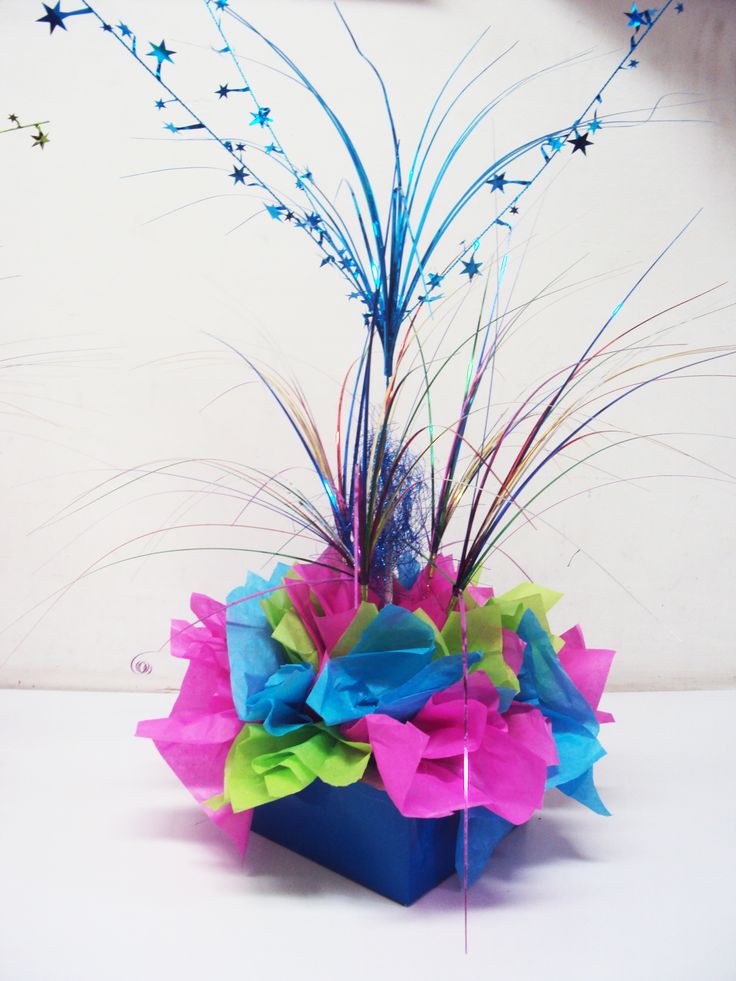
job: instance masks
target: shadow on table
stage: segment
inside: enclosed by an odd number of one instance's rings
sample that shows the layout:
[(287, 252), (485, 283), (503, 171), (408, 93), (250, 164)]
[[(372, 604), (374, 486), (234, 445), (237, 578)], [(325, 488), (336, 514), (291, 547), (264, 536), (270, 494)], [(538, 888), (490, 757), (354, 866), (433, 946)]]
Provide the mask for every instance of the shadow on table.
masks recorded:
[[(393, 902), (255, 833), (251, 835), (245, 860), (241, 861), (234, 847), (222, 832), (197, 810), (186, 805), (179, 808), (141, 812), (140, 824), (132, 830), (138, 837), (192, 843), (192, 863), (205, 863), (222, 878), (221, 887), (236, 892), (255, 891), (264, 897), (292, 896), (315, 897), (322, 895), (357, 899), (372, 906), (388, 905), (388, 909), (399, 908)], [(526, 901), (524, 884), (536, 866), (593, 860), (577, 847), (574, 840), (563, 833), (554, 815), (534, 817), (528, 824), (515, 829), (497, 848), (487, 868), (471, 890), (471, 905), (475, 908), (505, 907)], [(412, 909), (423, 913), (455, 911), (462, 908), (462, 890), (459, 878), (455, 874), (407, 910), (409, 916)], [(547, 804), (551, 812), (564, 808), (564, 803), (550, 799)]]
[[(554, 822), (534, 817), (528, 824), (515, 829), (499, 844), (483, 874), (471, 888), (470, 903), (473, 908), (489, 908), (527, 902), (524, 885), (538, 866), (590, 860)], [(459, 876), (454, 876), (416, 903), (416, 909), (443, 911), (456, 910), (462, 906), (462, 886)]]

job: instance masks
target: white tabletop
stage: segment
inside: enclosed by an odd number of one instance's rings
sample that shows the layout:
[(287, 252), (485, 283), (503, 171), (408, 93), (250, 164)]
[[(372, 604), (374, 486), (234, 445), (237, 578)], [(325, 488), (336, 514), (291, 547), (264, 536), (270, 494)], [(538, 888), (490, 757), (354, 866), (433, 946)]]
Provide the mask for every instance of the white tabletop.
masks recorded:
[(736, 850), (734, 735), (736, 692), (634, 693), (607, 695), (603, 704), (617, 715), (617, 725), (604, 727), (602, 738), (610, 753), (597, 767), (599, 790), (614, 816), (602, 819), (554, 791), (542, 814), (504, 841), (470, 896), (469, 955), (463, 955), (462, 893), (455, 877), (407, 910), (254, 835), (243, 867), (225, 838), (208, 822), (147, 741), (132, 738), (135, 721), (167, 714), (173, 695), (0, 691), (0, 903), (0, 977), (5, 981), (125, 981), (264, 978), (275, 981), (448, 978), (626, 981), (724, 981), (736, 978)]

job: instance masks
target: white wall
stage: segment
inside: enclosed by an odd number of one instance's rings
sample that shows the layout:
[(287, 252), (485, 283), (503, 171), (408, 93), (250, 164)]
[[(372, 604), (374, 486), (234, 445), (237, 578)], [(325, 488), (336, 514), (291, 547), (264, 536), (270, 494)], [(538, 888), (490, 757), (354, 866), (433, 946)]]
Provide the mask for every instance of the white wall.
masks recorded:
[[(180, 673), (163, 648), (169, 616), (185, 616), (191, 589), (221, 597), (262, 559), (234, 551), (182, 551), (116, 565), (86, 577), (89, 566), (153, 550), (203, 546), (260, 547), (274, 541), (260, 532), (198, 528), (115, 549), (139, 535), (170, 524), (230, 522), (238, 508), (225, 496), (192, 500), (193, 486), (170, 476), (135, 482), (121, 491), (80, 496), (122, 470), (165, 459), (214, 457), (254, 462), (272, 471), (302, 462), (286, 428), (257, 386), (250, 383), (205, 409), (215, 396), (247, 379), (239, 362), (202, 332), (210, 330), (263, 359), (293, 368), (328, 427), (339, 379), (359, 345), (360, 325), (338, 277), (317, 269), (317, 256), (299, 236), (262, 217), (227, 235), (252, 209), (231, 189), (218, 148), (169, 139), (152, 105), (158, 90), (86, 17), (71, 19), (66, 35), (34, 23), (42, 5), (26, 0), (4, 0), (0, 9), (0, 113), (48, 119), (51, 141), (42, 153), (22, 135), (0, 136), (0, 280), (3, 340), (0, 380), (3, 404), (0, 486), (1, 596), (0, 685), (120, 689), (175, 686)], [(577, 259), (581, 261), (567, 282), (605, 273), (597, 285), (544, 309), (504, 366), (509, 390), (560, 364), (563, 351), (576, 349), (656, 253), (700, 207), (703, 213), (632, 304), (631, 315), (648, 315), (732, 277), (735, 224), (734, 121), (736, 18), (729, 0), (687, 0), (685, 14), (668, 16), (642, 53), (640, 68), (617, 81), (608, 109), (648, 108), (662, 95), (684, 106), (664, 114), (670, 121), (601, 134), (589, 159), (571, 158), (551, 178), (517, 235), (533, 236), (517, 291), (525, 297)], [(665, 437), (680, 453), (637, 443), (608, 462), (611, 472), (637, 480), (582, 494), (550, 514), (557, 532), (541, 524), (513, 538), (514, 558), (536, 578), (566, 592), (554, 623), (560, 630), (580, 620), (591, 643), (620, 650), (612, 681), (618, 688), (723, 687), (734, 682), (732, 594), (736, 537), (733, 518), (734, 379), (710, 376), (652, 390), (614, 417), (617, 424)], [(490, 57), (518, 39), (519, 44), (487, 82), (492, 92), (550, 61), (591, 49), (588, 62), (537, 85), (504, 108), (484, 139), (489, 152), (568, 120), (628, 39), (620, 3), (600, 0), (387, 2), (346, 0), (343, 7), (360, 39), (382, 68), (410, 142), (429, 98), (459, 53), (490, 23), (484, 49)], [(381, 167), (378, 101), (325, 0), (241, 0), (240, 8), (296, 55), (335, 99), (376, 167)], [(157, 0), (121, 0), (100, 9), (179, 52), (171, 77), (181, 79), (213, 37), (200, 4)], [(278, 80), (262, 77), (278, 94), (282, 138), (298, 146), (312, 170), (339, 171), (323, 129), (301, 110), (290, 112)], [(693, 321), (675, 335), (698, 346), (734, 344), (732, 283), (692, 307)], [(218, 66), (195, 82), (202, 113), (224, 111), (209, 91), (231, 74)], [(487, 575), (500, 588), (513, 585), (519, 573), (501, 557)], [(128, 665), (137, 654), (150, 651), (151, 675), (135, 675)], [(192, 166), (186, 169), (129, 179), (132, 173)], [(211, 199), (155, 220), (168, 211), (212, 195)], [(592, 474), (570, 492), (601, 481)]]

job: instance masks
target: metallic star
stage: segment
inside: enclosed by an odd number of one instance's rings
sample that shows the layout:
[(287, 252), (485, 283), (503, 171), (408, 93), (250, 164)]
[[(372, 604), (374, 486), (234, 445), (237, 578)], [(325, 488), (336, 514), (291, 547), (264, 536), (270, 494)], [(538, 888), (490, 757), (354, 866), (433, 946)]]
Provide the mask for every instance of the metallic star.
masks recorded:
[(159, 110), (164, 109), (166, 104), (163, 99), (158, 99), (155, 103), (155, 107)]
[(491, 191), (500, 190), (503, 194), (505, 184), (510, 183), (505, 178), (505, 172), (494, 176), (485, 182), (491, 186)]
[(178, 131), (178, 127), (176, 127), (176, 125), (171, 122), (165, 124), (164, 128), (173, 133), (179, 132)]
[(177, 53), (166, 48), (164, 39), (156, 46), (152, 42), (148, 42), (151, 50), (146, 56), (156, 58), (157, 64), (156, 73), (160, 76), (162, 66), (165, 61), (174, 62), (171, 56)]
[(128, 37), (132, 36), (132, 32), (130, 28), (125, 24), (121, 22), (117, 25), (118, 29), (123, 37)]
[(49, 140), (48, 135), (42, 131), (42, 130), (39, 126), (37, 133), (32, 135), (33, 146), (38, 146), (42, 149)]
[(43, 5), (47, 13), (42, 17), (37, 19), (37, 22), (48, 22), (51, 35), (57, 27), (67, 30), (63, 19), (69, 15), (69, 13), (61, 11), (61, 4), (60, 0), (53, 8), (44, 3)]
[(629, 18), (627, 26), (635, 28), (638, 31), (640, 27), (644, 25), (645, 21), (645, 17), (644, 12), (640, 12), (638, 9), (637, 4), (632, 4), (632, 8), (629, 12), (625, 12), (624, 15)]
[(518, 214), (519, 210), (517, 206), (516, 205), (512, 205), (510, 209), (510, 213), (515, 215)]
[(549, 139), (548, 143), (552, 150), (556, 152), (561, 150), (565, 142), (564, 138), (558, 136), (554, 136)]
[(589, 133), (593, 134), (598, 131), (601, 127), (601, 123), (596, 116), (589, 125)]
[(676, 13), (679, 14), (683, 13), (684, 9), (684, 3), (680, 3), (676, 4), (675, 9)]
[(230, 92), (231, 91), (226, 83), (217, 89), (215, 95), (216, 93), (220, 99), (227, 98)]
[(429, 289), (433, 289), (438, 288), (441, 284), (443, 280), (443, 276), (437, 273), (431, 273), (428, 278), (428, 285)]
[(239, 143), (236, 146), (235, 150), (241, 152), (245, 151), (245, 146), (243, 143)]
[(639, 66), (639, 61), (635, 59), (631, 59), (629, 62), (629, 67), (634, 69)]
[(8, 120), (13, 123), (14, 123), (18, 126), (20, 125), (19, 121), (19, 117), (16, 114), (12, 113), (8, 116)]
[(272, 121), (269, 115), (271, 109), (267, 107), (260, 107), (256, 113), (251, 113), (253, 118), (250, 124), (251, 126), (256, 125), (263, 127), (266, 125), (271, 123)]
[(106, 32), (112, 32), (113, 30), (112, 26), (108, 23), (104, 23), (101, 25), (101, 29)]
[(474, 257), (472, 257), (468, 262), (464, 261), (462, 262), (463, 266), (462, 274), (468, 275), (470, 281), (477, 274), (479, 273), (482, 263), (477, 263)]
[(222, 10), (228, 7), (228, 0), (215, 0), (215, 6), (218, 10)]
[(587, 133), (567, 140), (569, 144), (573, 145), (573, 153), (579, 150), (583, 152), (583, 155), (587, 155), (587, 147), (594, 145), (589, 139)]
[(235, 166), (233, 171), (230, 176), (233, 180), (234, 184), (244, 184), (247, 173), (246, 169), (242, 167)]
[(651, 26), (654, 14), (656, 14), (656, 10), (648, 9), (638, 10), (637, 4), (632, 4), (632, 10), (623, 14), (629, 18), (627, 26), (632, 27), (638, 32), (639, 28), (643, 26)]

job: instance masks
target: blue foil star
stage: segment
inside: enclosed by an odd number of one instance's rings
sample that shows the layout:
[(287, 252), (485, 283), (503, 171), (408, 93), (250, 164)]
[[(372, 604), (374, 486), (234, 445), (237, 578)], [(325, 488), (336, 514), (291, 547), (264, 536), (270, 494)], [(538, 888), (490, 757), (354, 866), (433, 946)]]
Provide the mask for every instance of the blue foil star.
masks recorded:
[(242, 167), (235, 166), (233, 172), (229, 175), (233, 179), (234, 185), (239, 183), (244, 184), (247, 173), (246, 169)]
[(645, 23), (645, 19), (644, 12), (640, 12), (636, 4), (632, 4), (632, 8), (629, 12), (625, 12), (624, 16), (629, 17), (627, 26), (635, 28), (638, 31), (641, 26)]
[(564, 145), (565, 141), (564, 138), (558, 136), (554, 136), (549, 139), (548, 143), (551, 148), (554, 152), (560, 151)]
[(167, 49), (163, 39), (159, 45), (155, 45), (151, 42), (148, 42), (152, 50), (146, 56), (155, 58), (157, 62), (156, 75), (160, 77), (163, 63), (167, 61), (173, 63), (172, 55), (176, 54), (175, 51)]
[(217, 94), (220, 99), (229, 97), (230, 90), (226, 82), (225, 84), (221, 86), (217, 89), (215, 94)]
[(589, 125), (589, 133), (593, 134), (598, 131), (601, 127), (601, 123), (596, 116)]
[(52, 8), (43, 3), (46, 13), (43, 17), (37, 19), (37, 22), (48, 22), (50, 27), (50, 34), (58, 27), (67, 30), (63, 20), (66, 14), (61, 11), (59, 2)]
[(45, 15), (37, 19), (37, 22), (47, 22), (49, 25), (51, 35), (57, 27), (67, 31), (64, 21), (67, 17), (83, 14), (92, 13), (91, 9), (86, 7), (85, 8), (66, 12), (61, 10), (61, 4), (60, 0), (53, 8), (44, 3), (43, 6), (46, 12)]
[(131, 29), (125, 24), (121, 22), (117, 25), (118, 29), (123, 37), (131, 37), (132, 33)]
[(267, 107), (260, 107), (256, 113), (251, 113), (253, 118), (250, 124), (251, 126), (256, 125), (263, 127), (268, 124), (273, 123), (269, 115), (271, 109)]
[(680, 3), (676, 4), (675, 9), (676, 13), (679, 14), (683, 13), (684, 9), (684, 3)]
[(476, 263), (474, 256), (468, 261), (462, 261), (463, 267), (462, 274), (468, 275), (470, 281), (477, 274), (479, 274), (482, 263)]
[(631, 59), (629, 62), (629, 67), (633, 69), (634, 69), (639, 66), (639, 61), (635, 59)]
[(505, 179), (505, 172), (494, 176), (485, 182), (491, 186), (491, 191), (500, 190), (503, 194), (505, 185), (510, 182)]
[(163, 99), (158, 99), (155, 103), (155, 107), (159, 110), (164, 109), (166, 104)]
[(428, 278), (428, 285), (429, 289), (433, 289), (438, 288), (441, 284), (443, 280), (443, 276), (437, 273), (432, 273)]
[(651, 26), (653, 16), (657, 10), (646, 9), (639, 11), (636, 4), (632, 4), (632, 10), (623, 14), (629, 18), (627, 26), (634, 27), (637, 32), (641, 26)]
[(573, 153), (579, 150), (582, 151), (583, 155), (587, 155), (587, 148), (594, 144), (589, 140), (587, 132), (586, 134), (576, 136), (572, 139), (566, 141), (573, 146)]

